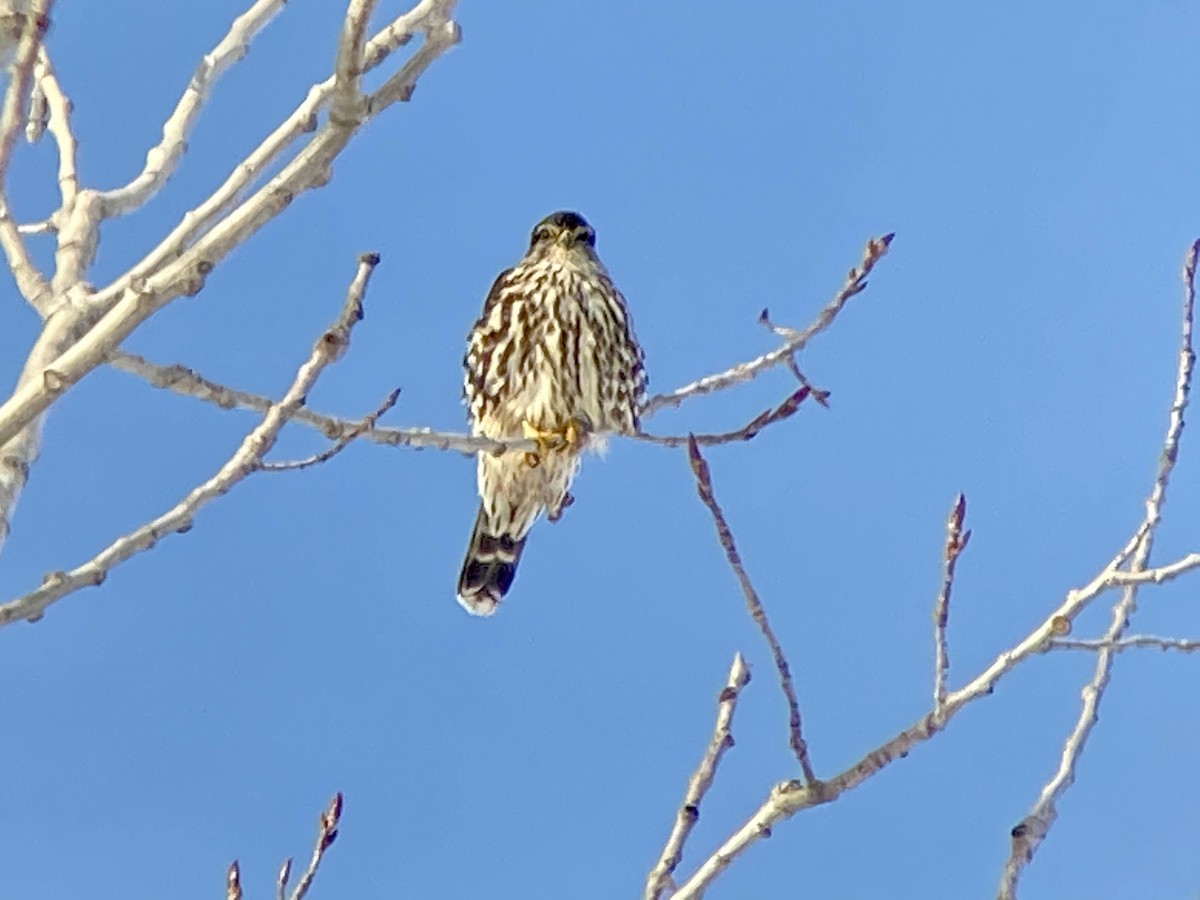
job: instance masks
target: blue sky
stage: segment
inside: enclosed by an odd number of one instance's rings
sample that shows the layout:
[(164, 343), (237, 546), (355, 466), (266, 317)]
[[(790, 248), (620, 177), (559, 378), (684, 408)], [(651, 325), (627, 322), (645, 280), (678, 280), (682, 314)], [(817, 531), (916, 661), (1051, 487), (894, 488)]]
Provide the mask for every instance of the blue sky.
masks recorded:
[[(796, 4), (637, 3), (461, 3), (464, 42), (423, 77), (413, 101), (370, 124), (338, 161), (329, 187), (304, 197), (219, 267), (200, 296), (178, 301), (132, 336), (127, 348), (249, 390), (279, 394), (339, 305), (359, 251), (383, 254), (352, 349), (311, 395), (312, 408), (359, 417), (398, 385), (404, 393), (387, 423), (459, 430), (463, 340), (496, 273), (520, 256), (533, 223), (556, 208), (582, 210), (633, 312), (655, 390), (666, 390), (774, 346), (756, 315), (802, 327), (837, 288), (868, 236), (898, 233), (869, 288), (801, 358), (806, 375), (833, 396), (749, 443), (710, 452), (715, 486), (795, 673), (815, 767), (831, 776), (928, 710), (932, 676), (931, 618), (946, 512), (957, 490), (967, 493), (972, 544), (962, 559), (950, 631), (951, 687), (961, 685), (1105, 563), (1137, 524), (1153, 474), (1174, 376), (1181, 257), (1199, 232), (1194, 3)], [(266, 896), (281, 858), (308, 854), (318, 811), (335, 789), (346, 793), (346, 817), (312, 897), (637, 897), (712, 726), (713, 702), (737, 649), (754, 669), (716, 786), (707, 798), (683, 869), (705, 857), (795, 766), (786, 744), (786, 709), (680, 452), (621, 440), (585, 465), (565, 520), (533, 531), (511, 599), (490, 621), (468, 619), (452, 594), (475, 509), (473, 463), (460, 455), (356, 446), (328, 465), (300, 473), (255, 476), (203, 512), (193, 528), (1, 638), (4, 895), (220, 897), (225, 866), (238, 857), (248, 898)], [(710, 897), (992, 897), (1014, 826), (1053, 770), (1094, 660), (1060, 653), (1032, 659), (937, 738), (839, 802), (791, 820), (733, 865)], [(1144, 650), (1121, 656), (1077, 782), (1022, 886), (1024, 898), (1186, 896), (1197, 890), (1198, 661)], [(5, 599), (82, 560), (166, 507), (219, 466), (257, 419), (150, 390), (123, 373), (96, 371), (56, 408), (0, 570)], [(133, 176), (195, 66), (243, 5), (62, 2), (49, 44), (73, 102), (84, 182), (106, 188)], [(116, 277), (239, 161), (330, 67), (340, 4), (292, 3), (218, 87), (179, 174), (148, 209), (106, 230), (92, 281)], [(793, 389), (784, 371), (651, 420), (657, 432), (736, 427)], [(1188, 434), (1153, 559), (1163, 563), (1196, 548), (1200, 460)], [(20, 146), (9, 181), (20, 218), (44, 216), (53, 200), (53, 145)], [(1200, 635), (1194, 582), (1143, 593), (1134, 631)], [(11, 382), (37, 325), (10, 285), (0, 295), (0, 377)], [(276, 453), (299, 456), (321, 446), (314, 433), (291, 429)], [(1077, 621), (1076, 636), (1097, 635), (1109, 613), (1102, 604)]]

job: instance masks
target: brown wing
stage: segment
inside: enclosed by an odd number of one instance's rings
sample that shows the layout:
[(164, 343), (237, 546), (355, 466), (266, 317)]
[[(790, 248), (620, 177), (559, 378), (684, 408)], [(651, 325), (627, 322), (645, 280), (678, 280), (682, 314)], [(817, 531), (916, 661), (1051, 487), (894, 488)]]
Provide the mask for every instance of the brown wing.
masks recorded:
[(494, 282), (485, 299), (480, 317), (473, 326), (468, 336), (468, 344), (463, 362), (465, 371), (464, 386), (464, 398), (468, 408), (469, 417), (474, 421), (477, 417), (474, 413), (476, 401), (485, 396), (488, 372), (492, 370), (492, 358), (497, 348), (500, 334), (489, 322), (496, 306), (504, 300), (504, 290), (508, 285), (515, 267), (501, 272)]

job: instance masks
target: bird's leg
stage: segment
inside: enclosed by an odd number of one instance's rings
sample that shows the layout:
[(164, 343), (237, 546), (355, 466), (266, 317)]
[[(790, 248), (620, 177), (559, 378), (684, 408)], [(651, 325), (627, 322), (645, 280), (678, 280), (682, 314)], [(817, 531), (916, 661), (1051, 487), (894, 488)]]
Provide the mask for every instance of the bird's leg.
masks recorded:
[(545, 455), (552, 451), (563, 450), (573, 453), (579, 452), (586, 442), (589, 428), (586, 422), (577, 418), (572, 418), (557, 429), (543, 430), (527, 420), (522, 421), (523, 436), (536, 442), (538, 447), (537, 451), (526, 454), (527, 463), (532, 467), (536, 466)]
[(522, 427), (523, 436), (534, 441), (537, 445), (536, 451), (526, 453), (526, 462), (532, 468), (537, 466), (543, 457), (557, 446), (562, 439), (559, 435), (552, 431), (544, 431), (528, 420), (522, 420)]
[(582, 449), (586, 442), (589, 430), (586, 423), (576, 417), (567, 421), (562, 431), (562, 435), (566, 448), (572, 452), (577, 452)]
[(548, 510), (548, 520), (551, 522), (556, 522), (560, 520), (564, 511), (574, 503), (574, 497), (569, 491), (563, 495), (561, 500), (557, 506)]

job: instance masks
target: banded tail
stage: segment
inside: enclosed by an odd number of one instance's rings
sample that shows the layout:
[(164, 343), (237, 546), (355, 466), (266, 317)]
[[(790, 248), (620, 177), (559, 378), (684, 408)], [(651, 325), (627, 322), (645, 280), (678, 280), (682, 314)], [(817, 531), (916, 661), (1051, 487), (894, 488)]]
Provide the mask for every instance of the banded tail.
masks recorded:
[(485, 520), (485, 513), (481, 504), (474, 526), (458, 582), (457, 597), (460, 604), (472, 615), (487, 616), (495, 612), (497, 605), (510, 588), (515, 576), (517, 566), (526, 538), (515, 538), (508, 534), (492, 534)]

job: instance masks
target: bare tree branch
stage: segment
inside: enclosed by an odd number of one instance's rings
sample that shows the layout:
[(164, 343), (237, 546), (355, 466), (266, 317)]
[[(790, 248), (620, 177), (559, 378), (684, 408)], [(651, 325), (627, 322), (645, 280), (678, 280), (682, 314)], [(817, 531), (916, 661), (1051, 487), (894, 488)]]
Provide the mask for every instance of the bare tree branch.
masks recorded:
[[(343, 795), (339, 792), (333, 796), (328, 806), (319, 817), (317, 838), (308, 865), (293, 890), (290, 900), (303, 900), (311, 885), (325, 853), (338, 836), (338, 828), (343, 808)], [(283, 869), (280, 877), (285, 881)]]
[(106, 218), (120, 216), (142, 207), (161, 190), (177, 169), (187, 149), (188, 136), (197, 122), (214, 86), (226, 71), (245, 57), (253, 40), (286, 5), (286, 0), (258, 0), (232, 22), (228, 31), (212, 50), (204, 56), (172, 112), (163, 124), (160, 141), (148, 151), (142, 170), (127, 184), (99, 193), (98, 211)]
[[(331, 439), (338, 440), (349, 435), (383, 445), (450, 450), (472, 455), (478, 452), (531, 452), (538, 448), (532, 440), (500, 441), (458, 433), (436, 431), (426, 428), (362, 428), (360, 422), (304, 409), (298, 412), (294, 421), (315, 428)], [(183, 365), (159, 365), (124, 350), (117, 350), (110, 354), (108, 361), (114, 368), (137, 376), (153, 386), (229, 409), (237, 408), (265, 411), (272, 402), (268, 397), (228, 387), (204, 377)], [(818, 394), (818, 390), (808, 386), (795, 391), (777, 407), (765, 411), (741, 428), (729, 432), (688, 436), (641, 434), (631, 435), (632, 439), (669, 447), (684, 446), (692, 436), (703, 447), (750, 440), (766, 427), (791, 417), (805, 400)], [(828, 392), (820, 391), (821, 397), (828, 397)]]
[(728, 563), (739, 581), (749, 613), (770, 648), (789, 710), (790, 745), (808, 784), (817, 782), (802, 733), (802, 723), (800, 709), (788, 662), (781, 646), (770, 625), (761, 602), (742, 564), (733, 535), (714, 495), (709, 468), (701, 453), (697, 442), (693, 439), (689, 444), (689, 459), (697, 484), (698, 494), (712, 516), (719, 540), (725, 552)]
[(656, 395), (648, 400), (643, 410), (643, 416), (647, 417), (665, 407), (677, 407), (686, 399), (726, 388), (734, 384), (751, 380), (776, 365), (785, 364), (813, 338), (831, 324), (850, 298), (862, 292), (867, 286), (866, 278), (876, 264), (887, 252), (895, 234), (888, 234), (880, 238), (868, 240), (860, 263), (849, 271), (842, 287), (812, 323), (804, 331), (794, 332), (788, 330), (789, 337), (783, 345), (752, 360), (736, 365), (725, 371), (704, 377), (666, 394)]
[(53, 0), (35, 0), (32, 4), (32, 15), (19, 14), (14, 20), (20, 32), (15, 55), (11, 68), (9, 82), (0, 113), (0, 184), (5, 180), (12, 152), (24, 120), (26, 98), (30, 89), (32, 75), (41, 41), (47, 27)]
[[(263, 412), (274, 402), (268, 397), (234, 389), (210, 380), (181, 365), (164, 366), (152, 363), (137, 355), (119, 350), (110, 354), (109, 363), (115, 368), (141, 378), (152, 386), (211, 403), (223, 409), (240, 408)], [(382, 445), (457, 451), (469, 455), (479, 452), (529, 452), (538, 449), (533, 440), (495, 441), (485, 438), (421, 428), (406, 429), (376, 426), (359, 432), (358, 438)], [(359, 429), (361, 422), (302, 409), (292, 419), (316, 429), (331, 440), (340, 440)]]
[(744, 426), (733, 431), (713, 434), (691, 434), (682, 436), (641, 434), (631, 436), (638, 440), (663, 446), (676, 447), (687, 445), (690, 440), (701, 446), (713, 446), (750, 440), (766, 427), (789, 418), (797, 411), (804, 400), (815, 393), (811, 387), (805, 386), (796, 391), (775, 408), (764, 411)]
[[(1098, 709), (1108, 685), (1117, 651), (1111, 646), (1102, 646), (1097, 651), (1096, 666), (1092, 677), (1082, 690), (1082, 708), (1074, 727), (1064, 743), (1058, 768), (1046, 784), (1030, 812), (1012, 831), (1011, 853), (1003, 871), (998, 895), (1001, 900), (1010, 900), (1016, 896), (1016, 886), (1025, 867), (1033, 858), (1057, 817), (1057, 803), (1074, 782), (1077, 765), (1092, 731), (1099, 720)], [(1128, 571), (1136, 573), (1145, 569), (1152, 547), (1154, 536), (1160, 522), (1168, 484), (1176, 463), (1189, 399), (1195, 360), (1193, 337), (1196, 268), (1200, 245), (1199, 239), (1190, 248), (1183, 267), (1183, 303), (1180, 346), (1175, 390), (1162, 450), (1153, 486), (1145, 504), (1145, 516), (1138, 532), (1141, 536), (1130, 559)], [(1136, 608), (1138, 585), (1128, 584), (1114, 607), (1110, 624), (1102, 639), (1103, 644), (1113, 645), (1120, 641)]]
[(1114, 572), (1111, 579), (1112, 585), (1159, 584), (1167, 582), (1200, 567), (1200, 553), (1191, 553), (1172, 563), (1153, 568), (1149, 568), (1139, 571), (1122, 571)]
[(1091, 640), (1077, 639), (1058, 639), (1052, 642), (1049, 649), (1080, 650), (1091, 651), (1110, 650), (1116, 652), (1132, 649), (1157, 649), (1163, 651), (1173, 650), (1189, 653), (1200, 650), (1200, 640), (1174, 638), (1154, 635), (1129, 635), (1114, 641), (1109, 641), (1102, 639)]
[(77, 163), (78, 144), (70, 123), (71, 103), (60, 84), (44, 44), (39, 50), (36, 78), (45, 99), (47, 114), (47, 128), (54, 139), (58, 150), (58, 181), (60, 196), (60, 210), (69, 210), (75, 203), (79, 190)]
[[(246, 207), (244, 195), (296, 140), (317, 130), (317, 115), (331, 100), (337, 81), (336, 74), (309, 89), (303, 102), (243, 160), (208, 198), (184, 215), (178, 225), (136, 265), (95, 295), (92, 303), (102, 311), (111, 308), (126, 291), (177, 257), (181, 252), (207, 234), (236, 207)], [(420, 71), (406, 70), (413, 81), (434, 59), (459, 41), (460, 33), (451, 17), (456, 0), (420, 0), (410, 11), (399, 16), (381, 30), (364, 46), (363, 72), (368, 71), (382, 63), (416, 34), (424, 34), (427, 42), (421, 49), (427, 53)], [(328, 163), (340, 150), (344, 142), (330, 153), (326, 144), (317, 144), (319, 139), (332, 141), (328, 134), (331, 125), (340, 134), (349, 128), (349, 116), (342, 114), (338, 123), (328, 122), (301, 152), (319, 177), (314, 187), (322, 186), (329, 179)], [(386, 105), (367, 103), (365, 115), (372, 118)], [(280, 175), (267, 185), (280, 183)], [(265, 196), (262, 189), (255, 196)]]
[(276, 472), (302, 470), (328, 461), (345, 449), (348, 445), (367, 431), (375, 427), (376, 420), (396, 405), (400, 395), (400, 389), (395, 389), (385, 399), (382, 404), (364, 418), (357, 427), (344, 434), (331, 447), (303, 459), (277, 462), (264, 461), (259, 468), (263, 471), (271, 471)]
[(700, 804), (713, 783), (720, 761), (726, 750), (735, 746), (731, 732), (732, 722), (740, 692), (750, 680), (750, 672), (742, 655), (736, 653), (726, 683), (718, 698), (716, 720), (711, 738), (701, 761), (689, 781), (670, 834), (659, 858), (649, 874), (644, 894), (645, 900), (657, 900), (665, 892), (673, 890), (672, 876), (681, 861), (685, 844), (700, 814)]
[[(164, 129), (162, 142), (148, 154), (146, 167), (131, 183), (107, 195), (77, 185), (74, 169), (75, 142), (67, 117), (69, 106), (45, 55), (41, 81), (59, 150), (59, 182), (64, 204), (48, 221), (46, 230), (57, 234), (56, 269), (51, 285), (32, 267), (0, 189), (0, 239), (22, 291), (46, 321), (26, 360), (12, 396), (0, 406), (0, 547), (8, 532), (15, 507), (38, 451), (42, 415), (62, 394), (97, 365), (148, 317), (180, 295), (199, 292), (208, 273), (232, 250), (288, 205), (296, 194), (327, 183), (330, 163), (364, 122), (388, 104), (355, 101), (364, 115), (352, 123), (345, 114), (327, 121), (291, 161), (246, 200), (239, 196), (296, 137), (314, 131), (316, 110), (329, 101), (338, 80), (336, 76), (313, 88), (300, 108), (245, 160), (211, 197), (193, 211), (144, 259), (99, 293), (82, 281), (94, 258), (102, 215), (123, 213), (153, 196), (177, 164), (187, 133), (215, 77), (245, 52), (245, 44), (269, 19), (279, 4), (258, 2), (235, 21), (228, 35), (207, 58)], [(354, 3), (346, 26), (351, 42), (338, 44), (343, 74), (376, 66), (416, 33), (425, 35), (420, 65), (402, 67), (410, 86), (417, 75), (458, 40), (459, 30), (450, 17), (456, 0), (419, 0), (408, 13), (398, 16), (369, 43), (361, 44), (367, 8)], [(0, 123), (19, 127), (20, 93), (14, 83), (8, 96), (16, 111)], [(361, 94), (356, 75), (341, 91)], [(363, 60), (357, 68), (345, 62), (357, 54)]]
[(190, 530), (196, 513), (204, 505), (229, 491), (235, 484), (261, 468), (263, 458), (273, 445), (284, 424), (303, 404), (307, 395), (324, 369), (341, 357), (349, 343), (351, 329), (362, 317), (362, 301), (370, 275), (378, 260), (374, 254), (364, 254), (359, 260), (358, 267), (339, 316), (330, 328), (318, 338), (307, 361), (300, 367), (293, 382), (281, 400), (269, 409), (260, 424), (249, 433), (235, 452), (213, 476), (192, 490), (170, 510), (115, 541), (89, 561), (68, 572), (54, 572), (46, 575), (40, 588), (0, 606), (0, 628), (20, 619), (37, 620), (51, 603), (84, 587), (101, 584), (111, 569), (135, 555), (151, 548), (168, 534)]
[[(1137, 584), (1162, 581), (1193, 565), (1189, 556), (1172, 565), (1176, 570), (1159, 578), (1140, 577), (1149, 550), (1144, 543), (1160, 522), (1166, 486), (1176, 460), (1193, 369), (1192, 330), (1196, 256), (1200, 249), (1200, 240), (1193, 247), (1184, 270), (1185, 294), (1179, 369), (1166, 440), (1144, 518), (1135, 531), (1133, 539), (1085, 586), (1069, 591), (1063, 601), (1021, 641), (1003, 652), (964, 686), (945, 695), (944, 702), (893, 737), (864, 755), (859, 761), (831, 779), (807, 783), (795, 779), (776, 784), (756, 811), (721, 844), (672, 895), (672, 900), (692, 900), (699, 897), (730, 864), (777, 825), (801, 811), (836, 800), (943, 730), (954, 716), (968, 704), (991, 694), (998, 681), (1033, 654), (1047, 651), (1068, 632), (1075, 617), (1100, 595), (1123, 584), (1119, 567), (1131, 560), (1130, 578), (1138, 576)], [(1065, 744), (1059, 773), (1048, 783), (1034, 811), (1014, 831), (1013, 855), (1006, 868), (1000, 896), (1011, 896), (1021, 870), (1044, 837), (1056, 814), (1054, 803), (1070, 783), (1078, 755), (1095, 720), (1095, 705), (1106, 684), (1112, 654), (1121, 646), (1124, 624), (1134, 605), (1126, 593), (1117, 603), (1109, 630), (1101, 642), (1112, 647), (1087, 647), (1098, 653), (1097, 673), (1084, 690), (1084, 707), (1078, 724)]]
[[(39, 377), (27, 380), (0, 408), (0, 444), (9, 440), (53, 403), (65, 390), (106, 359), (109, 353), (147, 318), (178, 296), (199, 292), (209, 272), (234, 248), (287, 206), (297, 193), (321, 186), (328, 181), (328, 166), (366, 119), (351, 125), (330, 120), (282, 170), (182, 253), (147, 273), (144, 263), (132, 270), (141, 276), (127, 275), (91, 299), (96, 308), (108, 310), (83, 338), (69, 345)], [(412, 27), (426, 32), (425, 51), (438, 55), (458, 40), (458, 28), (448, 17), (454, 0), (423, 0), (416, 9), (424, 10), (424, 17), (412, 22)], [(365, 115), (377, 114), (387, 104), (371, 104)]]
[[(325, 853), (336, 839), (343, 807), (343, 795), (338, 791), (319, 816), (317, 837), (309, 863), (290, 895), (290, 900), (303, 900), (311, 886)], [(238, 861), (234, 860), (227, 869), (226, 890), (226, 900), (242, 900), (243, 893), (240, 881), (240, 869)], [(278, 871), (275, 882), (275, 900), (286, 900), (286, 891), (292, 868), (292, 860), (289, 856), (283, 863)]]
[(276, 900), (287, 900), (286, 894), (286, 890), (293, 862), (293, 858), (289, 857), (281, 864), (277, 874), (275, 896)]
[(962, 532), (966, 509), (966, 498), (961, 492), (952, 507), (946, 526), (946, 540), (943, 553), (943, 576), (941, 588), (936, 601), (933, 615), (935, 644), (934, 689), (934, 706), (937, 710), (945, 704), (946, 694), (946, 683), (949, 665), (946, 636), (950, 600), (958, 558), (965, 549), (970, 538), (970, 531)]
[[(0, 115), (0, 244), (21, 294), (43, 318), (48, 314), (51, 301), (51, 289), (43, 275), (37, 270), (11, 215), (7, 192), (7, 174), (13, 150), (24, 120), (25, 105), (44, 32), (48, 24), (53, 0), (36, 0), (32, 6), (32, 15), (21, 14), (17, 19), (21, 32)], [(18, 434), (17, 429), (0, 440), (0, 447)]]

